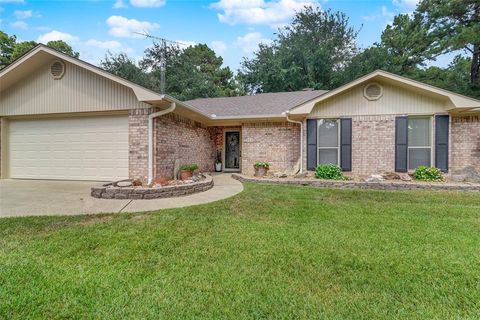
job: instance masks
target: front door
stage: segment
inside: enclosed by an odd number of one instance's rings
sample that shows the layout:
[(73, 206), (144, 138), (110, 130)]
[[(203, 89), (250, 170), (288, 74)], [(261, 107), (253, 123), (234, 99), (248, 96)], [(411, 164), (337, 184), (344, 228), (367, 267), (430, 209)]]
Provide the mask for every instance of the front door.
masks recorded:
[(240, 170), (240, 132), (225, 132), (225, 169), (230, 170)]

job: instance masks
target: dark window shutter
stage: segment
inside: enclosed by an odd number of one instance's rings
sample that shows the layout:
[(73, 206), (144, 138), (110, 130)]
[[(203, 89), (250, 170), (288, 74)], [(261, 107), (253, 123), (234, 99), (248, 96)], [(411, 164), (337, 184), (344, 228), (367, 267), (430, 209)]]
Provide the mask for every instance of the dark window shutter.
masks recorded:
[(449, 149), (448, 144), (449, 140), (448, 135), (449, 137), (449, 115), (436, 115), (435, 118), (435, 166), (440, 169), (444, 172), (448, 172), (448, 153)]
[(395, 172), (408, 172), (408, 165), (407, 167), (408, 160), (408, 116), (402, 116), (396, 117), (395, 124)]
[(341, 131), (340, 140), (340, 165), (343, 171), (352, 171), (352, 159), (351, 161), (352, 155), (352, 118), (341, 118), (340, 121), (340, 133)]
[(307, 170), (315, 170), (317, 163), (317, 120), (315, 119), (307, 119)]

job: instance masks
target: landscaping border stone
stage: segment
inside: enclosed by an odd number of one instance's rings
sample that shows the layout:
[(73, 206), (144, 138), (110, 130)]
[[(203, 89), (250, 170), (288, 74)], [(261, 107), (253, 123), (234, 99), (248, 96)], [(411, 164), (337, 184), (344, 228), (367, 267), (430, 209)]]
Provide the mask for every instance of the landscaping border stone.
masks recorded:
[(405, 182), (401, 181), (395, 182), (390, 181), (374, 182), (346, 181), (312, 179), (284, 178), (279, 179), (265, 178), (258, 178), (234, 173), (231, 177), (241, 182), (263, 183), (270, 184), (295, 185), (309, 186), (321, 188), (355, 189), (353, 188), (362, 189), (393, 190), (434, 190), (457, 191), (467, 191), (480, 192), (480, 184), (432, 182)]
[(111, 186), (91, 187), (91, 196), (95, 198), (110, 199), (130, 199), (134, 200), (143, 199), (152, 199), (165, 198), (178, 197), (201, 192), (211, 189), (214, 185), (212, 176), (206, 175), (205, 180), (182, 185), (172, 185), (160, 187), (115, 187)]

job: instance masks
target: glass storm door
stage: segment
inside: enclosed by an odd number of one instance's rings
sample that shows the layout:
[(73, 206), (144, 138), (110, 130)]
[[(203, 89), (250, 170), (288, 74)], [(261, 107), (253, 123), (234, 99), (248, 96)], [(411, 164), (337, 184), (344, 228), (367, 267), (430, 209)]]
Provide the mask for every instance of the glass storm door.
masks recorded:
[(225, 132), (225, 169), (240, 169), (240, 132)]

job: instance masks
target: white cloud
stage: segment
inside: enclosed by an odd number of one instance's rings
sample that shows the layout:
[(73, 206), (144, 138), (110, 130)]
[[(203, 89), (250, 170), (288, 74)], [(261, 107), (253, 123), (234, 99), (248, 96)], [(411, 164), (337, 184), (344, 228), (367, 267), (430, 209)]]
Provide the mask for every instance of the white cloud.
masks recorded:
[(242, 49), (244, 53), (245, 54), (249, 55), (255, 51), (260, 43), (264, 43), (267, 44), (271, 42), (271, 40), (269, 39), (263, 38), (261, 33), (257, 32), (251, 32), (249, 33), (248, 33), (243, 36), (237, 37), (236, 41), (234, 43), (235, 46)]
[(135, 19), (129, 19), (122, 16), (111, 16), (105, 21), (110, 28), (108, 33), (116, 37), (143, 37), (140, 35), (134, 33), (136, 32), (147, 32), (159, 28), (159, 24), (145, 21), (139, 21)]
[(211, 44), (212, 49), (216, 52), (217, 55), (223, 55), (227, 49), (227, 45), (224, 42), (220, 41), (212, 41)]
[(387, 18), (391, 20), (395, 15), (395, 13), (389, 10), (386, 6), (382, 6), (380, 9), (380, 12), (369, 16), (363, 16), (362, 18), (366, 21), (372, 21), (383, 18)]
[(113, 8), (118, 9), (122, 8), (126, 8), (128, 7), (124, 2), (123, 0), (116, 0), (116, 1), (113, 6)]
[(12, 23), (9, 25), (13, 28), (26, 30), (27, 28), (28, 30), (28, 24), (23, 21), (17, 21)]
[(87, 41), (86, 40), (85, 45), (102, 49), (112, 50), (117, 49), (121, 47), (121, 44), (117, 41), (101, 41), (93, 39), (91, 39)]
[(420, 0), (392, 0), (392, 3), (397, 7), (404, 12), (405, 12), (409, 13), (414, 11)]
[(33, 12), (31, 10), (27, 10), (21, 11), (23, 10), (16, 10), (15, 9), (14, 14), (17, 19), (27, 19), (32, 17), (33, 16)]
[(157, 8), (165, 5), (166, 1), (167, 0), (130, 0), (130, 4), (135, 7), (140, 7), (144, 8), (149, 7), (153, 7)]
[(220, 1), (212, 4), (211, 8), (223, 11), (217, 15), (220, 22), (227, 23), (233, 25), (238, 23), (255, 24), (267, 24), (273, 26), (278, 26), (283, 24), (292, 18), (296, 11), (300, 11), (306, 6), (321, 6), (317, 0), (220, 0)]
[(37, 42), (40, 42), (45, 44), (49, 42), (50, 41), (62, 40), (66, 42), (73, 42), (78, 41), (78, 37), (74, 36), (70, 34), (61, 32), (56, 30), (52, 31), (44, 34), (38, 37)]
[(179, 39), (175, 40), (175, 42), (177, 42), (179, 44), (180, 48), (186, 48), (197, 45), (197, 43), (193, 41), (185, 40), (177, 40)]

